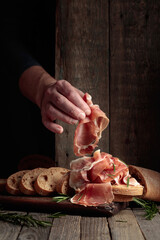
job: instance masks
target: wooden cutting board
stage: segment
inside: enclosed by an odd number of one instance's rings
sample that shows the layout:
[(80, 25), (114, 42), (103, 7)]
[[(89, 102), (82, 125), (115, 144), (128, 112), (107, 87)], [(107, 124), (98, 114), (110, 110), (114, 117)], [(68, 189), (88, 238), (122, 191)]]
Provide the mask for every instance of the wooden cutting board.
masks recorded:
[(58, 203), (54, 202), (51, 197), (47, 197), (35, 196), (34, 197), (28, 196), (16, 196), (4, 195), (0, 195), (0, 204), (4, 209), (25, 211), (46, 212), (52, 213), (53, 212), (62, 212), (68, 214), (76, 215), (93, 216), (112, 216), (116, 214), (121, 210), (126, 208), (129, 205), (126, 203), (113, 203), (96, 207), (87, 207), (75, 204), (72, 204), (69, 200)]

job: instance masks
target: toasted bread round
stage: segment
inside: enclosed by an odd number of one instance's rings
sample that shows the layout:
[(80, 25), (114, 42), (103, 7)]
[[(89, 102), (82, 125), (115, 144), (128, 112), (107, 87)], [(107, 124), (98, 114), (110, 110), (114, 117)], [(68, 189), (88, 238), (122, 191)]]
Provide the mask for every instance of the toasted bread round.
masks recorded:
[(27, 195), (33, 195), (37, 194), (37, 193), (34, 188), (34, 183), (40, 173), (44, 170), (46, 169), (44, 168), (36, 168), (32, 170), (31, 170), (24, 174), (22, 178), (21, 179), (19, 186), (21, 192)]
[(30, 170), (21, 170), (23, 171), (19, 171), (9, 176), (7, 180), (6, 187), (7, 192), (13, 195), (21, 195), (22, 193), (19, 188), (19, 184), (21, 180), (21, 179), (25, 173), (26, 173)]
[(74, 194), (75, 190), (74, 192), (74, 189), (69, 186), (69, 182), (70, 172), (67, 172), (60, 180), (56, 185), (56, 192), (62, 194), (67, 195), (71, 196), (70, 195)]
[(133, 196), (139, 196), (143, 195), (143, 186), (141, 185), (135, 186), (119, 185), (112, 185), (112, 190), (114, 194), (114, 195), (118, 195)]
[(34, 184), (34, 187), (37, 193), (41, 195), (46, 196), (51, 194), (56, 191), (56, 186), (64, 175), (67, 173), (68, 173), (69, 170), (64, 168), (58, 167), (52, 167), (50, 168), (45, 170), (40, 174), (39, 175), (36, 180)]

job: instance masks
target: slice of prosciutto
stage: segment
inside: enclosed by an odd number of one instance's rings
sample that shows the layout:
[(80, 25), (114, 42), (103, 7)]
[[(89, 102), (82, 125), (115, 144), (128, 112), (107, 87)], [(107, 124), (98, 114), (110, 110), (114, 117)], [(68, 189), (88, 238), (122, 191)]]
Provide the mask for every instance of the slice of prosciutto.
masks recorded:
[(86, 186), (84, 190), (76, 194), (71, 200), (72, 203), (79, 204), (85, 206), (97, 206), (103, 204), (110, 203), (113, 201), (114, 195), (113, 197), (113, 193), (111, 190), (111, 185), (108, 181), (108, 183), (96, 183), (94, 184), (90, 183), (86, 184)]
[(109, 124), (109, 120), (105, 114), (99, 107), (99, 106), (93, 104), (91, 96), (87, 93), (84, 96), (84, 100), (89, 106), (91, 110), (91, 114), (88, 116), (83, 120), (79, 121), (79, 123), (76, 129), (74, 139), (74, 154), (77, 156), (90, 155), (97, 146), (98, 143), (100, 138), (101, 138), (102, 132), (108, 125)]
[[(139, 183), (134, 179), (130, 177), (128, 166), (123, 162), (109, 154), (104, 152), (100, 152), (100, 149), (94, 152), (93, 157), (86, 157), (84, 156), (71, 162), (70, 167), (71, 168), (70, 175), (69, 183), (70, 187), (75, 189), (76, 193), (71, 199), (71, 203), (87, 206), (97, 206), (101, 204), (106, 204), (110, 203), (114, 200), (114, 196), (112, 190), (112, 185), (127, 184), (129, 182), (129, 185), (138, 185)], [(127, 180), (129, 177), (130, 181)]]

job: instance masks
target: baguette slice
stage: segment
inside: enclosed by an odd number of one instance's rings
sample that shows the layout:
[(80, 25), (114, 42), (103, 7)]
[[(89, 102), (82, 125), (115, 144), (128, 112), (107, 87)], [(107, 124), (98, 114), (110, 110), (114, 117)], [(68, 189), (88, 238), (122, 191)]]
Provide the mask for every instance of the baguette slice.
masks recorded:
[(36, 168), (32, 170), (31, 170), (24, 174), (22, 178), (21, 179), (19, 186), (21, 192), (27, 195), (36, 195), (37, 193), (34, 188), (34, 183), (40, 173), (46, 169), (44, 168)]
[(13, 195), (21, 195), (22, 193), (19, 188), (19, 184), (21, 180), (21, 179), (25, 173), (26, 173), (30, 170), (21, 170), (23, 171), (19, 171), (9, 176), (7, 180), (6, 187), (7, 192)]
[(64, 168), (58, 167), (52, 167), (50, 168), (45, 170), (41, 172), (37, 178), (34, 184), (34, 187), (37, 193), (43, 196), (47, 196), (51, 194), (56, 191), (56, 187), (64, 175), (68, 173), (69, 171), (69, 170)]
[(70, 196), (75, 193), (74, 189), (69, 186), (69, 182), (70, 172), (67, 172), (60, 180), (56, 185), (56, 192), (62, 194)]
[(143, 195), (143, 187), (142, 185), (134, 186), (128, 186), (127, 188), (127, 185), (112, 185), (112, 190), (115, 196), (116, 195), (132, 196), (139, 196)]

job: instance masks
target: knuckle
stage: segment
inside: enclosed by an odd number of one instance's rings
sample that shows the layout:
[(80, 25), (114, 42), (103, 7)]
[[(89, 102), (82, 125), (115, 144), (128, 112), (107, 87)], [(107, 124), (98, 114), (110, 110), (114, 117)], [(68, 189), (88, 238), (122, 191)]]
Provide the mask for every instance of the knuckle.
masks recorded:
[(56, 105), (62, 105), (63, 103), (63, 98), (59, 95), (57, 95), (56, 97), (55, 95), (54, 102)]
[(50, 114), (54, 113), (53, 112), (53, 109), (51, 105), (48, 105), (46, 108), (46, 112)]
[(72, 108), (71, 108), (69, 112), (70, 115), (72, 116), (76, 116), (77, 114), (76, 115), (76, 110)]
[(66, 96), (70, 99), (75, 99), (76, 95), (75, 97), (75, 92), (71, 90), (71, 91), (68, 92), (68, 96)]
[(67, 88), (71, 85), (68, 81), (64, 80), (61, 80), (57, 81), (56, 85), (61, 88)]

